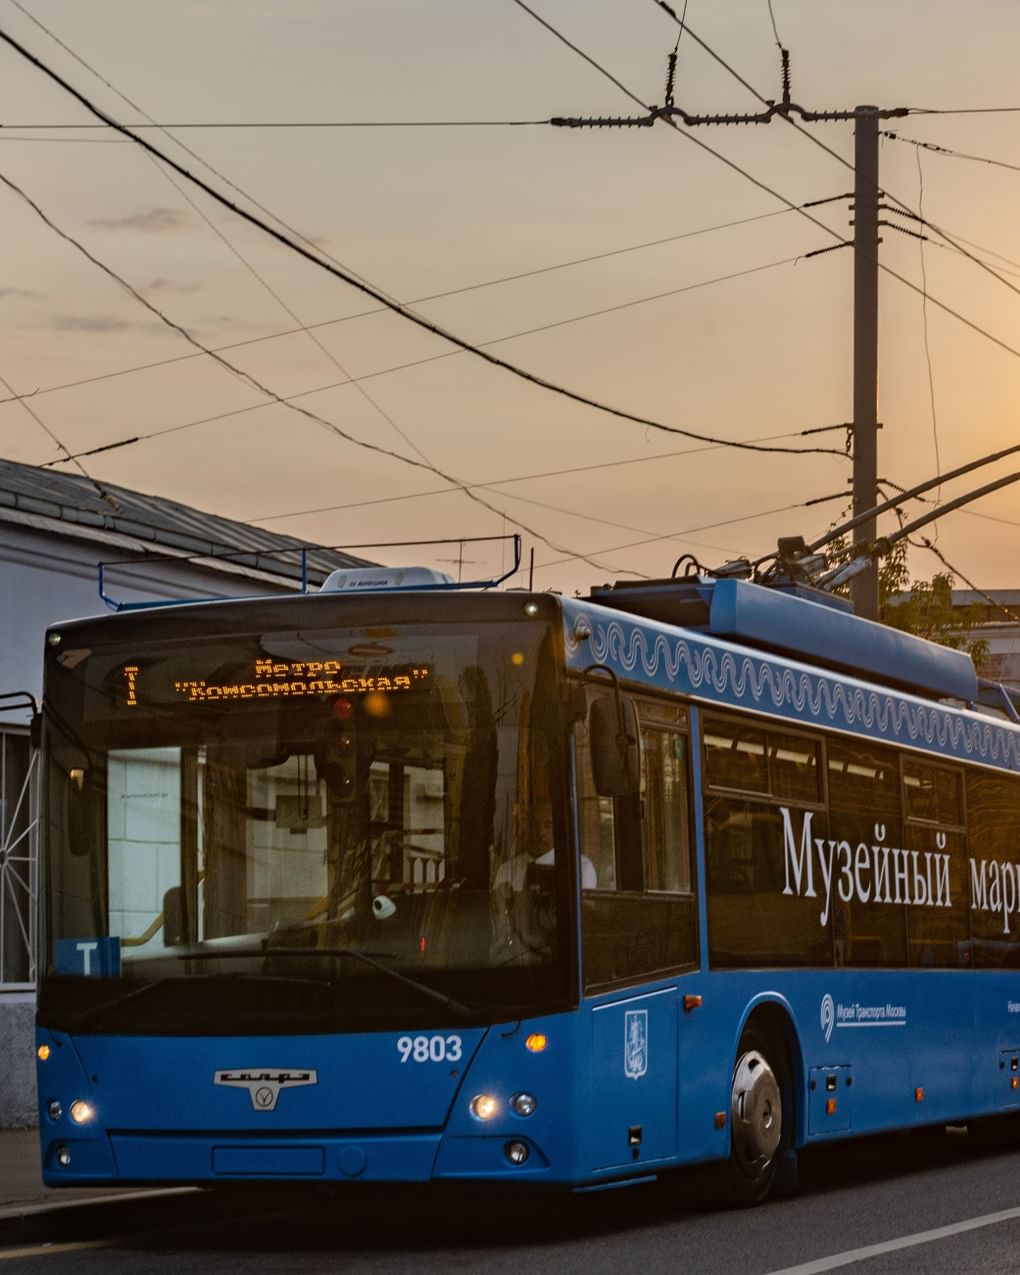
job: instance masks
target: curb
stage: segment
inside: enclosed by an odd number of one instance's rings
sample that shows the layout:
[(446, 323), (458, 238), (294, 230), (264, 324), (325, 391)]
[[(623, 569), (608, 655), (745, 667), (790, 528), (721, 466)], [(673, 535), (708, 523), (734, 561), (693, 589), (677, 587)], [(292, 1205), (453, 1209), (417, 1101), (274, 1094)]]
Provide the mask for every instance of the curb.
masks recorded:
[(0, 1228), (15, 1225), (30, 1218), (52, 1213), (60, 1213), (106, 1205), (114, 1205), (141, 1200), (166, 1198), (198, 1193), (201, 1188), (185, 1186), (166, 1188), (144, 1189), (135, 1191), (93, 1196), (83, 1199), (61, 1200), (49, 1200), (39, 1203), (16, 1204), (0, 1206)]

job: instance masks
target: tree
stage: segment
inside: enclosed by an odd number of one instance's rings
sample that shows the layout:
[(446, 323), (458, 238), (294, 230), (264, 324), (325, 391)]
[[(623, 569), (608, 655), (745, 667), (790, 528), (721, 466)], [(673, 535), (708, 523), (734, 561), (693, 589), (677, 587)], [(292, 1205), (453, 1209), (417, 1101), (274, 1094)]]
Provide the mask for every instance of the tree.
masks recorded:
[[(881, 623), (911, 633), (954, 649), (960, 649), (970, 655), (979, 674), (987, 663), (990, 646), (985, 639), (972, 636), (973, 629), (983, 618), (981, 605), (977, 602), (966, 607), (954, 607), (952, 597), (953, 574), (949, 571), (937, 573), (929, 580), (910, 580), (906, 557), (907, 542), (899, 541), (879, 562), (879, 619)], [(827, 548), (832, 563), (849, 560), (853, 555), (853, 547), (842, 540)]]

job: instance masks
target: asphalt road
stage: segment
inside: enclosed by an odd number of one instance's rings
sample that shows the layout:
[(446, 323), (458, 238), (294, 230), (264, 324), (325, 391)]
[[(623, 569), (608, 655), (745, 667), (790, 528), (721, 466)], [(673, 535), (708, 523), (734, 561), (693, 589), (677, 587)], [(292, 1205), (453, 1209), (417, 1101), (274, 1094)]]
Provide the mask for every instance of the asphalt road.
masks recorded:
[(829, 1269), (864, 1275), (1016, 1273), (1020, 1262), (1020, 1130), (991, 1138), (933, 1133), (868, 1140), (814, 1151), (803, 1157), (801, 1195), (743, 1212), (718, 1211), (705, 1197), (700, 1176), (689, 1172), (649, 1186), (580, 1197), (550, 1196), (490, 1191), (355, 1190), (334, 1196), (289, 1186), (220, 1191), (51, 1212), (0, 1232), (0, 1275), (173, 1272), (333, 1272), (402, 1275), (442, 1272), (628, 1273), (683, 1272), (687, 1275), (817, 1275)]

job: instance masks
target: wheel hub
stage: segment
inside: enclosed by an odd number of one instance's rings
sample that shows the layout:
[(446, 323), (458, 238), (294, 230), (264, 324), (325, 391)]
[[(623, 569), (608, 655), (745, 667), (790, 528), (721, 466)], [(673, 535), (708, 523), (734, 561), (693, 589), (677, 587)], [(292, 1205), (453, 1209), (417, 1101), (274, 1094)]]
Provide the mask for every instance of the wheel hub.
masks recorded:
[(782, 1100), (778, 1082), (766, 1058), (757, 1051), (749, 1051), (740, 1058), (734, 1072), (731, 1102), (732, 1130), (734, 1152), (747, 1171), (753, 1174), (761, 1173), (771, 1161), (777, 1151), (782, 1135)]

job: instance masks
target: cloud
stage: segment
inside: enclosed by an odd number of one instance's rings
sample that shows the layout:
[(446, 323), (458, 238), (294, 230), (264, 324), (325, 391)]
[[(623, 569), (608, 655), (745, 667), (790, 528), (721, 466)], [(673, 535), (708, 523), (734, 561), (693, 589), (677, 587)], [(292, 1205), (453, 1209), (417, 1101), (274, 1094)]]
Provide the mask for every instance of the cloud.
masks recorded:
[(130, 321), (99, 315), (92, 316), (76, 315), (54, 315), (47, 320), (45, 326), (55, 331), (70, 332), (97, 333), (101, 334), (118, 332), (137, 331), (151, 332), (155, 326), (151, 323)]
[(95, 227), (117, 230), (125, 229), (156, 233), (178, 229), (191, 224), (191, 215), (179, 209), (167, 208), (154, 208), (147, 211), (135, 213), (121, 218), (98, 218), (90, 220), (89, 224)]
[(40, 300), (44, 299), (42, 294), (30, 290), (12, 286), (0, 286), (0, 299), (11, 299)]
[(162, 277), (158, 277), (152, 280), (141, 289), (144, 292), (150, 292), (167, 291), (181, 293), (190, 293), (198, 291), (201, 285), (194, 283), (187, 284), (172, 281)]

